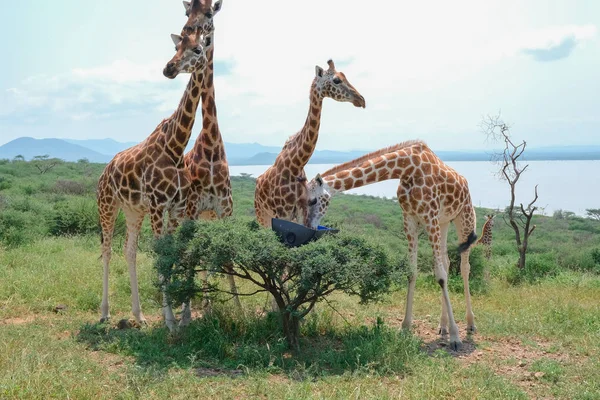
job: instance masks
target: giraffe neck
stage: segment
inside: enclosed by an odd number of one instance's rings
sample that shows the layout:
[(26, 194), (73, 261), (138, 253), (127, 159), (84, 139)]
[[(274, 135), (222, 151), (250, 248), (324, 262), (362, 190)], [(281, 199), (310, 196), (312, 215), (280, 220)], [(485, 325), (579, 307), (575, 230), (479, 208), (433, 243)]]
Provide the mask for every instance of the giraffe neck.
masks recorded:
[(178, 163), (183, 160), (184, 152), (190, 137), (200, 99), (200, 85), (202, 76), (201, 72), (196, 71), (192, 73), (184, 94), (181, 99), (178, 107), (170, 119), (165, 121), (163, 126), (163, 130), (166, 134), (166, 147), (165, 151), (169, 152), (172, 158)]
[(225, 159), (225, 152), (223, 140), (219, 129), (218, 122), (215, 98), (214, 79), (214, 68), (213, 63), (214, 49), (210, 49), (207, 53), (207, 68), (202, 80), (201, 88), (202, 108), (202, 130), (195, 143), (193, 152), (200, 155), (209, 162), (213, 162)]
[(374, 183), (391, 179), (399, 179), (414, 172), (416, 168), (413, 163), (414, 156), (419, 157), (419, 154), (415, 154), (408, 150), (401, 149), (397, 151), (381, 155), (371, 159), (366, 160), (360, 164), (322, 177), (331, 189), (332, 194), (345, 191)]
[[(304, 125), (300, 132), (299, 132), (287, 141), (282, 152), (287, 160), (287, 164), (292, 168), (292, 173), (295, 174), (300, 172), (308, 162), (314, 152), (318, 139), (320, 124), (323, 98), (317, 91), (315, 82), (312, 83), (310, 97), (310, 104), (307, 117)], [(293, 170), (298, 169), (298, 172)]]
[(491, 242), (492, 236), (492, 231), (491, 227), (490, 220), (487, 220), (484, 224), (482, 228), (482, 234), (477, 243), (482, 243)]

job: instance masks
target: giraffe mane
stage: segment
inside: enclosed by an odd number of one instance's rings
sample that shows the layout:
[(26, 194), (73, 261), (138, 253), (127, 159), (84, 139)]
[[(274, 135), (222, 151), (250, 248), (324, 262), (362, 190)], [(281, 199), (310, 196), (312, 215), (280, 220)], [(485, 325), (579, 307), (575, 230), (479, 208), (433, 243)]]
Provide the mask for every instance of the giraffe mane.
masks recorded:
[(373, 158), (405, 148), (413, 145), (418, 144), (426, 145), (424, 141), (416, 139), (418, 140), (409, 140), (368, 153), (360, 157), (355, 159), (333, 167), (326, 171), (320, 174), (323, 177), (333, 175), (341, 171), (358, 166), (367, 161)]

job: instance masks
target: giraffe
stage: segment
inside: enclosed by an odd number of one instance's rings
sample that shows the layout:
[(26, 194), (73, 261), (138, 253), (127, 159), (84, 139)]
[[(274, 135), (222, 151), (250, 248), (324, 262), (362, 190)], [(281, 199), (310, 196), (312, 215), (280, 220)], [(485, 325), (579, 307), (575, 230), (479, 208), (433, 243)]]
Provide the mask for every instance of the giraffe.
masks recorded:
[(312, 155), (317, 144), (323, 99), (328, 97), (340, 102), (350, 102), (356, 107), (366, 107), (365, 99), (349, 82), (343, 73), (336, 71), (333, 60), (328, 60), (328, 71), (316, 65), (316, 75), (311, 85), (310, 96), (310, 105), (306, 121), (302, 129), (287, 140), (272, 166), (257, 179), (255, 194), (255, 209), (258, 222), (265, 227), (269, 227), (273, 217), (289, 220), (295, 220), (304, 225), (307, 211), (307, 205), (302, 195), (305, 191), (305, 176), (304, 167)]
[[(168, 78), (175, 78), (179, 72), (190, 72), (191, 76), (178, 107), (170, 117), (162, 121), (152, 133), (144, 141), (117, 154), (106, 166), (99, 180), (97, 194), (97, 200), (100, 218), (103, 267), (103, 297), (101, 305), (101, 322), (109, 320), (108, 281), (112, 239), (115, 220), (120, 209), (125, 213), (127, 229), (125, 251), (130, 276), (132, 311), (136, 321), (143, 325), (147, 323), (142, 312), (139, 297), (136, 267), (136, 254), (138, 237), (144, 217), (149, 214), (153, 233), (156, 238), (164, 233), (164, 216), (169, 213), (168, 231), (173, 231), (177, 218), (181, 218), (186, 210), (181, 207), (181, 201), (185, 196), (185, 189), (189, 184), (184, 168), (183, 155), (190, 136), (200, 98), (199, 88), (202, 72), (207, 62), (205, 51), (212, 45), (212, 33), (207, 34), (202, 41), (202, 30), (198, 28), (197, 33), (184, 37), (172, 34), (172, 39), (176, 46), (176, 54), (166, 66), (163, 72)], [(172, 330), (175, 326), (175, 319), (164, 289), (162, 311), (167, 326)]]
[(486, 215), (486, 220), (482, 228), (482, 233), (480, 239), (475, 243), (478, 245), (480, 244), (484, 246), (484, 253), (487, 260), (491, 260), (492, 251), (491, 247), (492, 243), (492, 231), (494, 224), (494, 219), (495, 215), (491, 214)]
[[(215, 99), (214, 78), (214, 44), (207, 52), (207, 68), (203, 75), (200, 91), (201, 96), (202, 122), (202, 128), (192, 149), (184, 157), (185, 167), (191, 183), (186, 201), (186, 217), (192, 219), (219, 219), (231, 216), (233, 212), (233, 202), (228, 163), (226, 157), (224, 143), (219, 129)], [(211, 9), (210, 0), (204, 3), (200, 0), (193, 3), (183, 1), (188, 19), (181, 34), (195, 30), (198, 24), (203, 22), (206, 17), (212, 20), (221, 9), (222, 1), (217, 1)], [(241, 306), (237, 293), (237, 289), (233, 276), (227, 275), (236, 306), (241, 311)], [(184, 306), (180, 325), (187, 325), (191, 319), (189, 303)], [(203, 281), (207, 281), (207, 274), (203, 272)]]
[(448, 333), (447, 328), (449, 322), (450, 346), (456, 350), (461, 344), (447, 289), (447, 277), (449, 266), (449, 259), (447, 253), (447, 235), (450, 222), (454, 223), (460, 240), (461, 268), (466, 302), (468, 331), (475, 332), (474, 315), (472, 311), (468, 281), (470, 269), (469, 259), (470, 247), (476, 240), (476, 218), (466, 179), (441, 161), (423, 141), (407, 141), (366, 155), (352, 161), (342, 164), (316, 176), (308, 185), (309, 195), (309, 227), (316, 228), (327, 210), (332, 195), (341, 192), (373, 183), (390, 179), (400, 179), (397, 192), (398, 200), (404, 214), (404, 229), (408, 241), (411, 272), (408, 291), (405, 317), (402, 326), (407, 330), (411, 328), (413, 301), (417, 271), (418, 227), (424, 225), (433, 250), (435, 263), (434, 267), (435, 277), (442, 290), (442, 313), (439, 332), (444, 335)]

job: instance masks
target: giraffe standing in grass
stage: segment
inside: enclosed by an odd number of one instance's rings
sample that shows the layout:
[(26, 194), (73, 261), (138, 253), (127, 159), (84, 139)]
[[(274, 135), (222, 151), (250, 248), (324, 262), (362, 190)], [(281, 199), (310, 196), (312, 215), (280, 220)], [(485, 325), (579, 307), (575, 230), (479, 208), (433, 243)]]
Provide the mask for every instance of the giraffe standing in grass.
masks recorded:
[(485, 258), (489, 261), (492, 255), (492, 247), (491, 249), (492, 241), (492, 231), (494, 224), (494, 219), (495, 215), (491, 214), (486, 215), (486, 220), (482, 228), (482, 232), (481, 236), (476, 243), (478, 245), (483, 245), (484, 249)]
[[(141, 143), (119, 153), (108, 163), (99, 180), (97, 198), (102, 234), (102, 255), (104, 271), (103, 286), (103, 297), (101, 305), (101, 322), (110, 319), (108, 296), (109, 292), (108, 280), (112, 238), (116, 218), (120, 208), (124, 211), (127, 227), (125, 251), (129, 271), (131, 288), (132, 311), (136, 321), (140, 324), (147, 324), (141, 309), (136, 269), (136, 258), (138, 237), (145, 215), (149, 214), (153, 233), (156, 238), (165, 233), (164, 218), (168, 214), (168, 231), (174, 230), (178, 220), (184, 216), (185, 210), (182, 206), (189, 183), (185, 169), (183, 157), (195, 119), (196, 112), (200, 99), (201, 76), (207, 62), (205, 51), (210, 48), (212, 41), (212, 33), (202, 36), (207, 32), (200, 28), (194, 34), (184, 37), (171, 35), (176, 47), (176, 54), (166, 66), (163, 72), (168, 78), (174, 78), (181, 72), (189, 72), (191, 76), (179, 105), (172, 116), (162, 121), (151, 135)], [(162, 311), (166, 324), (172, 331), (175, 327), (175, 318), (164, 289)], [(208, 18), (204, 26), (209, 31), (213, 22)]]
[(461, 272), (464, 283), (464, 290), (467, 312), (467, 328), (469, 332), (475, 332), (474, 315), (472, 311), (469, 287), (469, 276), (470, 268), (469, 259), (470, 247), (476, 240), (476, 218), (470, 195), (467, 180), (440, 160), (426, 144), (420, 141), (409, 141), (368, 154), (357, 159), (337, 166), (319, 175), (308, 184), (309, 196), (309, 217), (308, 226), (316, 228), (327, 210), (332, 195), (358, 187), (390, 179), (400, 179), (397, 194), (404, 218), (404, 229), (408, 241), (411, 271), (407, 299), (406, 314), (402, 324), (404, 329), (410, 329), (412, 322), (412, 311), (417, 271), (418, 227), (423, 226), (426, 231), (434, 253), (434, 267), (435, 277), (442, 290), (442, 312), (439, 332), (447, 335), (449, 327), (451, 349), (457, 349), (461, 343), (451, 307), (447, 286), (449, 263), (447, 252), (447, 236), (450, 222), (454, 223), (459, 237), (461, 257)]
[(365, 99), (349, 82), (343, 73), (336, 71), (333, 61), (328, 60), (329, 69), (325, 71), (322, 67), (316, 66), (316, 75), (311, 85), (310, 96), (310, 105), (307, 118), (302, 130), (288, 139), (271, 167), (257, 179), (255, 194), (255, 209), (258, 222), (265, 227), (271, 226), (271, 218), (278, 218), (288, 220), (295, 220), (304, 225), (307, 213), (306, 192), (306, 178), (304, 169), (315, 149), (318, 138), (323, 100), (328, 97), (340, 102), (350, 102), (356, 107), (365, 107)]
[[(214, 44), (207, 52), (207, 67), (202, 79), (201, 90), (202, 129), (196, 140), (193, 148), (184, 156), (185, 166), (191, 183), (186, 202), (186, 216), (191, 219), (219, 219), (231, 216), (233, 212), (233, 202), (228, 163), (226, 157), (224, 143), (219, 128), (215, 98), (214, 79)], [(182, 31), (183, 36), (188, 32), (192, 32), (207, 18), (213, 19), (216, 14), (221, 10), (222, 1), (217, 1), (212, 8), (209, 0), (204, 2), (197, 0), (193, 3), (184, 2), (188, 19)], [(237, 308), (242, 309), (237, 293), (237, 289), (233, 276), (227, 275), (231, 291), (234, 295), (234, 301)], [(185, 303), (181, 321), (181, 325), (187, 325), (191, 319), (190, 305)], [(207, 275), (204, 271), (202, 279), (207, 280)]]

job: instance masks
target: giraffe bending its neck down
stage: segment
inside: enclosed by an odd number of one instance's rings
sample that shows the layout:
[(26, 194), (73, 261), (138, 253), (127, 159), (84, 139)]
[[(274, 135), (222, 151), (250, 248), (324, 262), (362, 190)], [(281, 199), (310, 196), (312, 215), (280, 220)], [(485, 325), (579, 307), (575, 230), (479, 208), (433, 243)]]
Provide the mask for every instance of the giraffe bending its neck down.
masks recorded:
[[(191, 76), (179, 105), (171, 117), (162, 121), (151, 135), (141, 143), (119, 153), (109, 162), (99, 179), (97, 197), (102, 234), (102, 256), (104, 269), (103, 290), (103, 297), (101, 305), (101, 322), (110, 318), (108, 296), (108, 280), (112, 238), (115, 220), (120, 208), (124, 211), (127, 225), (126, 254), (129, 271), (132, 296), (132, 310), (137, 323), (146, 324), (140, 305), (136, 269), (136, 256), (138, 236), (145, 215), (149, 213), (153, 233), (156, 238), (164, 233), (164, 215), (169, 214), (168, 230), (174, 230), (177, 218), (183, 217), (185, 209), (180, 205), (185, 196), (185, 190), (189, 183), (185, 172), (183, 155), (190, 136), (200, 98), (201, 75), (206, 65), (206, 51), (212, 43), (212, 34), (202, 38), (199, 29), (196, 34), (182, 38), (176, 35), (171, 35), (176, 45), (176, 54), (163, 70), (165, 77), (174, 78), (181, 72), (190, 72)], [(163, 314), (167, 326), (172, 330), (175, 326), (175, 318), (163, 290)]]
[(482, 233), (479, 239), (476, 244), (480, 244), (484, 246), (484, 253), (487, 260), (491, 260), (492, 251), (491, 247), (492, 243), (492, 231), (494, 224), (494, 214), (490, 214), (486, 216), (486, 220), (482, 228)]
[(450, 222), (454, 222), (460, 242), (461, 260), (461, 271), (467, 308), (467, 322), (469, 332), (475, 332), (474, 317), (471, 307), (468, 277), (470, 269), (469, 258), (470, 246), (476, 241), (475, 226), (475, 212), (471, 199), (466, 179), (444, 163), (422, 141), (409, 141), (377, 151), (331, 169), (313, 179), (308, 185), (309, 197), (309, 226), (316, 228), (327, 210), (331, 196), (337, 193), (388, 179), (400, 179), (397, 194), (404, 218), (404, 228), (409, 245), (411, 273), (403, 328), (410, 329), (412, 321), (412, 309), (417, 270), (418, 227), (425, 226), (434, 254), (434, 267), (435, 277), (442, 290), (442, 313), (439, 332), (446, 335), (449, 322), (450, 346), (456, 349), (460, 344), (457, 326), (454, 319), (447, 288), (447, 277), (449, 266), (449, 259), (447, 253), (447, 235)]
[(255, 209), (258, 222), (265, 227), (270, 227), (272, 218), (295, 220), (304, 225), (307, 210), (304, 167), (312, 155), (317, 144), (323, 99), (329, 97), (340, 102), (350, 102), (357, 107), (365, 107), (365, 99), (349, 82), (343, 73), (336, 71), (333, 61), (328, 60), (329, 69), (325, 71), (320, 67), (316, 66), (316, 75), (311, 86), (309, 111), (306, 121), (302, 130), (288, 139), (271, 167), (257, 179), (255, 194)]

